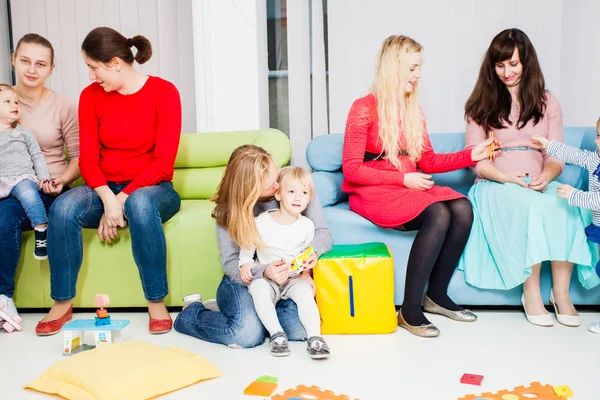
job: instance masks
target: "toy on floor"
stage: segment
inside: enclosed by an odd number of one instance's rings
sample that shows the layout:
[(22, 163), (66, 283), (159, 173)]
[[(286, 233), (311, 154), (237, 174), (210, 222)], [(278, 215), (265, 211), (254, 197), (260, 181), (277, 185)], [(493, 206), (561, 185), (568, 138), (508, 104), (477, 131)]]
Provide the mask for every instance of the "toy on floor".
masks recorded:
[(520, 386), (511, 391), (507, 390), (502, 390), (494, 394), (487, 392), (480, 395), (467, 395), (458, 399), (459, 400), (523, 400), (533, 398), (537, 398), (547, 400), (565, 400), (565, 398), (554, 393), (552, 385), (542, 385), (538, 382), (531, 382), (529, 387)]
[(98, 326), (110, 325), (111, 321), (110, 316), (104, 306), (107, 306), (110, 302), (109, 296), (105, 294), (99, 294), (95, 296), (94, 303), (97, 307), (101, 307), (97, 310), (96, 309), (95, 325)]
[(303, 253), (299, 255), (290, 262), (290, 264), (289, 271), (294, 273), (297, 274), (301, 273), (304, 269), (303, 266), (303, 262), (306, 260), (315, 252), (312, 246), (309, 246)]
[(278, 378), (266, 375), (258, 378), (248, 386), (245, 388), (244, 393), (245, 395), (264, 396), (269, 396), (277, 389), (278, 385)]
[(15, 330), (22, 331), (22, 327), (18, 324), (22, 322), (22, 318), (18, 315), (9, 316), (3, 311), (4, 305), (1, 301), (0, 304), (0, 317), (5, 321), (2, 323), (0, 323), (0, 327), (7, 331), (9, 334)]
[(566, 398), (573, 397), (573, 394), (569, 386), (563, 385), (565, 386), (557, 386), (553, 387), (553, 391), (556, 395), (561, 396)]
[(271, 400), (288, 400), (292, 399), (305, 400), (350, 400), (349, 396), (343, 395), (335, 395), (332, 391), (326, 390), (325, 391), (316, 386), (312, 386), (308, 387), (304, 385), (299, 385), (294, 389), (290, 389), (286, 390), (283, 394), (279, 395), (275, 395), (271, 397)]
[(480, 375), (470, 374), (466, 373), (461, 377), (460, 382), (464, 384), (468, 384), (480, 386), (484, 376)]

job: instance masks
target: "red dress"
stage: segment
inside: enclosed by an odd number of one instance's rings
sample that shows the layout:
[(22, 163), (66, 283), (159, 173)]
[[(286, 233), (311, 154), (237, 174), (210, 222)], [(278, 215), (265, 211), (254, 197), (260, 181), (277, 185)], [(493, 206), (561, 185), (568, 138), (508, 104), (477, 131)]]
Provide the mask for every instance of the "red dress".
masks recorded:
[(404, 174), (421, 171), (425, 173), (442, 173), (469, 167), (474, 165), (471, 159), (472, 148), (450, 154), (436, 154), (433, 149), (424, 122), (424, 139), (422, 157), (415, 163), (407, 156), (400, 154), (401, 172), (387, 160), (364, 161), (365, 152), (380, 154), (382, 147), (379, 139), (377, 118), (369, 117), (376, 114), (377, 102), (374, 95), (370, 94), (355, 101), (349, 113), (346, 126), (342, 160), (344, 179), (341, 190), (349, 194), (350, 209), (380, 226), (387, 228), (396, 228), (415, 218), (426, 208), (433, 203), (461, 198), (465, 197), (448, 187), (433, 186), (431, 189), (424, 191), (412, 189), (403, 186)]

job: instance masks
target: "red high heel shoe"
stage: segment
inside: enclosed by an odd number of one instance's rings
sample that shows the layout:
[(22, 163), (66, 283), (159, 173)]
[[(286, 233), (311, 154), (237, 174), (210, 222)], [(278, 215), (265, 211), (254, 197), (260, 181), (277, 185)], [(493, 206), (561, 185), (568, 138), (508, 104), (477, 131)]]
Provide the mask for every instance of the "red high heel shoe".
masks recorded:
[(71, 321), (73, 316), (72, 304), (67, 311), (63, 316), (58, 319), (49, 321), (41, 321), (37, 323), (36, 330), (36, 334), (39, 336), (48, 336), (53, 335), (61, 331), (62, 327), (67, 323)]
[(169, 315), (169, 319), (155, 319), (151, 317), (149, 312), (149, 330), (150, 334), (161, 334), (168, 333), (172, 328), (173, 321)]

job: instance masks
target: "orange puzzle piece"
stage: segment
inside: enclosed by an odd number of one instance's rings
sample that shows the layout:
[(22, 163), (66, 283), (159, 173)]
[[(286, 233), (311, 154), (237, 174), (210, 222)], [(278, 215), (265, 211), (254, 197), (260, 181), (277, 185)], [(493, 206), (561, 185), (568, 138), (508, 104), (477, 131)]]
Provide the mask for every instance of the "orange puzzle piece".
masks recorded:
[(246, 395), (265, 396), (269, 396), (277, 389), (278, 385), (277, 383), (261, 382), (254, 381), (244, 390), (244, 394)]
[(324, 391), (316, 386), (312, 386), (308, 387), (304, 385), (300, 385), (293, 389), (289, 389), (285, 391), (282, 395), (276, 395), (271, 397), (271, 400), (287, 400), (291, 397), (297, 397), (295, 398), (310, 400), (308, 399), (325, 400), (351, 400), (348, 396), (344, 395), (336, 395), (331, 391), (328, 390)]
[[(565, 397), (558, 396), (552, 391), (553, 387), (550, 385), (542, 385), (538, 382), (533, 382), (527, 387), (521, 386), (517, 387), (512, 391), (506, 390), (502, 390), (494, 394), (487, 392), (480, 395), (467, 395), (458, 399), (459, 400), (477, 400), (481, 399), (490, 400), (507, 400), (531, 398), (538, 398), (546, 400), (566, 400)], [(516, 397), (508, 396), (506, 395), (512, 395)], [(531, 395), (537, 395), (534, 397)]]

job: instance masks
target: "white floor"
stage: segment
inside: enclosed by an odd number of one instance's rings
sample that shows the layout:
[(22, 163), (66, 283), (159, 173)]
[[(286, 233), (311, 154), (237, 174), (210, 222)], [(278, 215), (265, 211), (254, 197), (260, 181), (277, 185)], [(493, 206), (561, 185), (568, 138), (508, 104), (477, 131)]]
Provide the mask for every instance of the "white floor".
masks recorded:
[[(465, 395), (505, 389), (535, 381), (554, 385), (569, 385), (574, 393), (574, 400), (600, 400), (600, 335), (590, 333), (587, 329), (589, 322), (600, 318), (598, 313), (582, 313), (583, 325), (577, 329), (557, 325), (552, 328), (540, 328), (528, 324), (520, 312), (501, 312), (479, 311), (479, 321), (473, 324), (460, 323), (435, 315), (429, 318), (442, 330), (442, 335), (434, 339), (418, 338), (401, 329), (390, 335), (364, 336), (327, 336), (333, 356), (327, 361), (311, 361), (305, 351), (305, 343), (292, 343), (292, 356), (278, 359), (270, 356), (267, 345), (247, 350), (234, 350), (173, 332), (155, 337), (147, 333), (147, 313), (113, 313), (113, 318), (130, 318), (131, 324), (124, 332), (125, 340), (143, 340), (165, 347), (178, 346), (199, 354), (215, 363), (224, 373), (224, 377), (200, 383), (163, 397), (167, 399), (207, 399), (214, 400), (261, 399), (243, 395), (244, 388), (260, 375), (272, 375), (279, 378), (279, 393), (298, 384), (315, 385), (362, 400), (377, 399), (454, 400)], [(21, 389), (24, 384), (32, 381), (53, 363), (62, 359), (62, 334), (40, 339), (34, 335), (34, 327), (41, 314), (23, 314), (25, 330), (20, 333), (0, 333), (0, 398), (6, 400), (52, 398), (46, 395)], [(458, 383), (464, 372), (486, 376), (481, 387)], [(91, 318), (92, 314), (80, 313), (74, 318)]]

